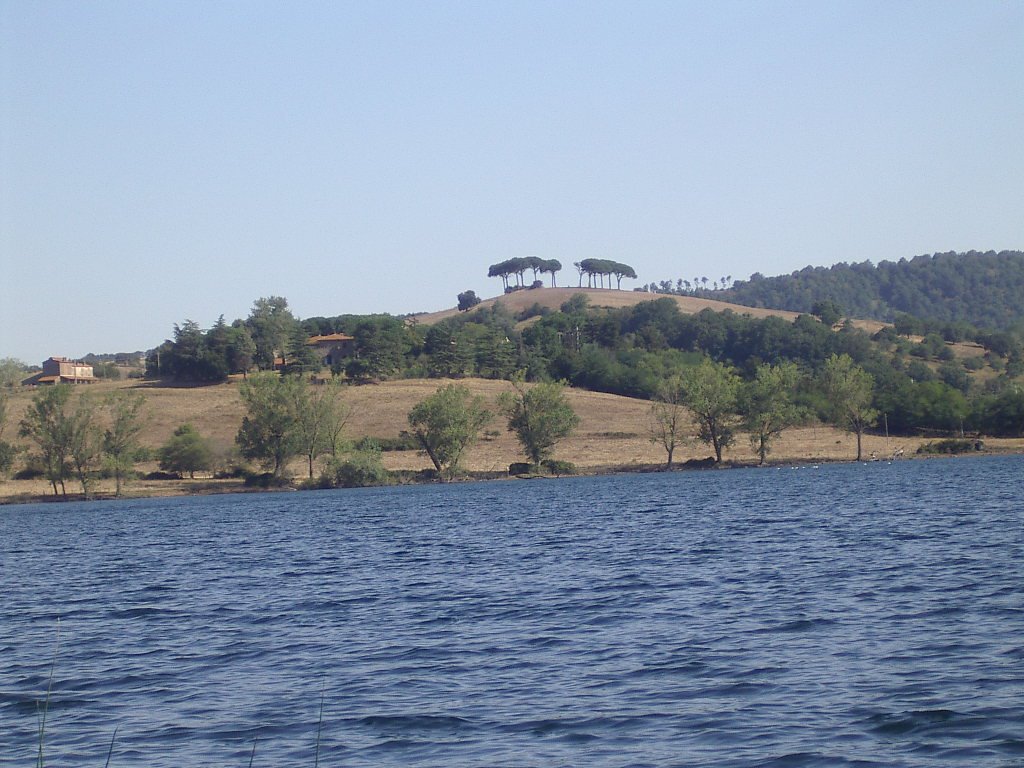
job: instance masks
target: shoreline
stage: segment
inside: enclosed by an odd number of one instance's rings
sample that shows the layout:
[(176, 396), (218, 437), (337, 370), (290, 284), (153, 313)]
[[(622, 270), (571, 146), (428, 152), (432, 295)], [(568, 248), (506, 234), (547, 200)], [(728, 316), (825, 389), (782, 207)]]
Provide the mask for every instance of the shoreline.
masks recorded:
[[(396, 487), (412, 485), (455, 485), (505, 481), (556, 480), (567, 478), (636, 474), (679, 473), (749, 469), (779, 469), (838, 464), (888, 464), (909, 461), (1024, 455), (1024, 450), (1016, 448), (987, 449), (954, 454), (912, 454), (894, 458), (845, 459), (828, 457), (787, 457), (768, 461), (763, 465), (738, 459), (709, 464), (701, 460), (691, 460), (674, 464), (670, 470), (663, 464), (638, 464), (591, 466), (572, 474), (552, 475), (513, 475), (491, 471), (469, 471), (447, 484), (435, 479), (421, 480), (410, 474), (394, 484), (368, 487)], [(202, 478), (133, 482), (119, 498), (111, 491), (98, 491), (87, 500), (80, 491), (63, 495), (30, 492), (5, 495), (11, 484), (31, 481), (8, 480), (0, 483), (0, 508), (37, 504), (92, 503), (129, 501), (144, 499), (258, 493), (283, 493), (331, 490), (355, 490), (340, 488), (326, 489), (301, 487), (304, 480), (279, 487), (247, 486), (242, 478), (220, 479)], [(142, 489), (138, 489), (139, 482), (148, 484)]]

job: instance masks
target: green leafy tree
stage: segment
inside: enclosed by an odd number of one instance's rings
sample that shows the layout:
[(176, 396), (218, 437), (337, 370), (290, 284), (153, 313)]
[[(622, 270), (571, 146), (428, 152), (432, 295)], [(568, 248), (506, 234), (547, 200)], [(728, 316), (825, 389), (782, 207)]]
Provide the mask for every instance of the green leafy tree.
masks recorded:
[(95, 401), (89, 392), (83, 392), (69, 415), (69, 423), (70, 435), (69, 452), (75, 474), (79, 480), (84, 498), (89, 499), (92, 492), (94, 474), (103, 455), (103, 434), (98, 422), (98, 413)]
[(690, 418), (684, 402), (683, 380), (680, 375), (676, 374), (663, 381), (658, 388), (655, 398), (651, 405), (649, 430), (651, 441), (660, 444), (667, 452), (666, 469), (671, 471), (675, 449), (687, 443), (686, 431), (690, 425)]
[(830, 300), (822, 300), (814, 303), (811, 308), (811, 314), (817, 317), (825, 325), (830, 327), (836, 324), (842, 318), (842, 310), (836, 303)]
[(299, 450), (307, 459), (309, 478), (313, 477), (315, 459), (325, 455), (336, 456), (341, 448), (342, 434), (350, 413), (350, 406), (343, 400), (344, 384), (337, 378), (322, 383), (314, 384), (307, 383), (292, 392), (296, 398), (295, 409), (296, 414), (295, 435)]
[(4, 389), (0, 388), (0, 478), (6, 477), (13, 465), (16, 454), (16, 449), (14, 445), (2, 439), (4, 430), (6, 425), (8, 394)]
[(757, 368), (754, 379), (744, 386), (741, 399), (743, 427), (749, 434), (751, 446), (759, 455), (759, 465), (764, 465), (773, 441), (786, 429), (795, 424), (800, 412), (792, 400), (799, 378), (799, 371), (793, 362), (784, 362), (776, 366), (762, 364)]
[(392, 481), (391, 475), (383, 464), (381, 447), (372, 442), (366, 442), (358, 449), (343, 458), (333, 456), (321, 476), (321, 484), (328, 487), (354, 488), (389, 485)]
[(8, 357), (0, 359), (0, 388), (17, 386), (24, 377), (29, 369), (27, 365), (20, 360)]
[(346, 364), (345, 373), (353, 379), (366, 380), (376, 380), (392, 375), (401, 369), (406, 355), (412, 347), (412, 341), (401, 319), (388, 316), (381, 316), (361, 320), (356, 326), (353, 334), (355, 341), (355, 356)]
[(480, 304), (481, 300), (473, 290), (468, 290), (457, 295), (458, 305), (458, 309), (460, 312), (467, 311)]
[(191, 424), (183, 424), (174, 431), (173, 435), (159, 450), (159, 467), (166, 472), (187, 473), (193, 480), (196, 471), (208, 471), (213, 467), (214, 455), (209, 443)]
[(73, 439), (74, 426), (68, 408), (72, 385), (61, 384), (41, 389), (33, 396), (31, 404), (20, 424), (19, 435), (35, 442), (39, 449), (45, 476), (52, 486), (55, 495), (66, 495), (66, 484)]
[(538, 465), (543, 461), (550, 458), (557, 443), (572, 433), (579, 423), (579, 418), (566, 398), (563, 385), (556, 383), (541, 383), (528, 387), (520, 381), (514, 381), (513, 392), (503, 393), (500, 403), (508, 419), (508, 427), (517, 437), (525, 453), (532, 463)]
[(276, 296), (258, 298), (254, 303), (246, 323), (255, 346), (255, 363), (261, 370), (269, 370), (273, 368), (275, 358), (285, 350), (297, 321), (288, 307), (287, 298)]
[(840, 428), (855, 434), (857, 442), (857, 461), (862, 460), (862, 436), (865, 430), (876, 422), (879, 413), (872, 407), (872, 401), (874, 381), (872, 376), (854, 363), (851, 357), (845, 354), (840, 355), (832, 354), (825, 362), (822, 380), (822, 387), (829, 404), (829, 415), (833, 424)]
[(274, 477), (281, 477), (289, 460), (299, 455), (303, 448), (299, 436), (300, 410), (304, 404), (303, 394), (306, 384), (300, 378), (267, 373), (250, 376), (240, 387), (240, 395), (247, 412), (235, 440), (245, 458), (259, 460), (271, 471)]
[(440, 479), (446, 482), (451, 480), (458, 470), (460, 461), (467, 449), (476, 442), (482, 429), (492, 419), (492, 414), (487, 410), (481, 397), (472, 395), (468, 387), (453, 384), (440, 387), (436, 392), (415, 405), (407, 416), (413, 435), (430, 458)]
[(103, 451), (114, 474), (116, 486), (115, 495), (120, 497), (125, 480), (129, 472), (133, 469), (139, 447), (138, 438), (144, 426), (143, 415), (146, 399), (142, 394), (121, 390), (110, 395), (106, 402), (109, 418), (109, 426), (103, 435)]
[(227, 342), (225, 352), (225, 363), (229, 372), (246, 374), (253, 367), (256, 354), (256, 347), (249, 330), (241, 321), (236, 321), (227, 331)]
[(721, 462), (723, 450), (734, 443), (737, 418), (737, 402), (741, 382), (738, 376), (724, 364), (705, 359), (698, 365), (685, 369), (682, 374), (683, 400), (696, 419), (699, 427), (698, 439), (714, 447), (716, 462)]
[(287, 374), (317, 373), (323, 366), (323, 360), (317, 352), (308, 345), (308, 335), (301, 325), (296, 323), (292, 330), (288, 340), (284, 354), (285, 365), (283, 371)]

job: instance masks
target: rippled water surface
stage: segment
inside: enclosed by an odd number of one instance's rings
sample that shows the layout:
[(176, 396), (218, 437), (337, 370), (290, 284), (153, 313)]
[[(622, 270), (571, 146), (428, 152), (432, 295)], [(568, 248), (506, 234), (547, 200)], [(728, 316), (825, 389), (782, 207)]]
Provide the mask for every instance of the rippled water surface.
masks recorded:
[(111, 766), (248, 766), (268, 766), (313, 766), (321, 708), (319, 763), (329, 766), (1024, 766), (1024, 524), (1021, 458), (973, 459), (323, 492), (0, 508), (0, 765), (33, 765), (37, 748), (37, 702), (43, 697), (61, 625), (45, 738), (48, 765), (103, 766), (116, 727)]

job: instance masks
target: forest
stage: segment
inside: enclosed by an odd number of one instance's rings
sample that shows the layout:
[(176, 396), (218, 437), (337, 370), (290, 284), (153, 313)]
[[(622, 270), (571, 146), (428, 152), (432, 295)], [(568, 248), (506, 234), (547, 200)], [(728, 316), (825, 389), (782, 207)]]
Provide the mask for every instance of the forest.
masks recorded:
[(1017, 251), (985, 252), (971, 251), (964, 253), (949, 252), (917, 256), (908, 260), (835, 264), (830, 267), (807, 267), (788, 275), (769, 277), (756, 273), (747, 280), (731, 283), (731, 277), (713, 281), (714, 290), (707, 288), (707, 278), (651, 283), (640, 290), (703, 296), (748, 306), (811, 312), (817, 302), (834, 302), (846, 316), (894, 322), (902, 313), (935, 324), (957, 324), (1002, 331), (1024, 329), (1024, 253)]

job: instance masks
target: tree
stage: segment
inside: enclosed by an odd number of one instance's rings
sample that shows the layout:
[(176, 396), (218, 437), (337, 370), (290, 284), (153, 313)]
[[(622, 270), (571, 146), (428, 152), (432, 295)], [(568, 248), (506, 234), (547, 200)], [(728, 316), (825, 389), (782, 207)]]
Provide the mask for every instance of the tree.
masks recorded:
[(341, 436), (350, 414), (350, 407), (342, 400), (343, 384), (338, 378), (326, 382), (315, 384), (305, 383), (303, 387), (294, 389), (293, 394), (297, 399), (295, 406), (297, 418), (295, 426), (295, 436), (299, 450), (307, 459), (309, 477), (313, 478), (314, 462), (320, 456), (327, 455), (336, 456), (341, 446)]
[(194, 480), (195, 472), (209, 470), (213, 464), (213, 452), (206, 438), (202, 437), (193, 425), (186, 423), (177, 428), (170, 439), (159, 450), (159, 467), (166, 472), (188, 473), (190, 478)]
[(677, 374), (662, 382), (659, 387), (654, 401), (651, 406), (649, 431), (652, 442), (660, 443), (667, 453), (666, 470), (672, 470), (674, 450), (686, 442), (685, 431), (690, 421), (684, 403), (682, 378)]
[(547, 273), (551, 275), (551, 283), (552, 287), (556, 287), (556, 273), (562, 269), (562, 263), (556, 259), (544, 260), (540, 271), (542, 274)]
[(103, 435), (97, 422), (97, 411), (94, 400), (89, 392), (83, 392), (78, 399), (75, 407), (69, 415), (69, 452), (75, 472), (81, 485), (84, 498), (90, 499), (93, 475), (103, 454)]
[(822, 300), (814, 303), (811, 308), (811, 314), (817, 317), (825, 325), (830, 327), (835, 325), (842, 317), (842, 310), (834, 301), (828, 300)]
[(242, 384), (239, 390), (246, 412), (236, 438), (243, 457), (262, 461), (275, 477), (280, 477), (290, 459), (300, 454), (303, 449), (299, 434), (300, 410), (303, 405), (302, 393), (306, 384), (298, 377), (282, 376), (269, 372), (252, 376)]
[(555, 383), (540, 383), (527, 388), (520, 380), (512, 383), (514, 391), (503, 393), (500, 403), (508, 419), (508, 428), (515, 433), (525, 453), (533, 464), (538, 464), (550, 457), (557, 442), (571, 434), (579, 423), (579, 419), (566, 398), (563, 385)]
[(401, 319), (389, 316), (375, 316), (360, 320), (354, 330), (355, 356), (346, 363), (345, 372), (352, 379), (373, 380), (386, 377), (400, 370), (403, 364), (405, 355), (409, 352), (412, 346), (410, 335)]
[(103, 436), (103, 450), (114, 473), (116, 486), (115, 495), (120, 498), (125, 477), (134, 465), (136, 454), (138, 450), (138, 437), (143, 427), (142, 413), (146, 400), (142, 394), (123, 391), (111, 393), (106, 402), (110, 418), (110, 424)]
[(685, 369), (682, 375), (683, 398), (686, 405), (694, 415), (699, 425), (699, 439), (714, 448), (716, 462), (721, 462), (723, 450), (734, 443), (734, 427), (736, 423), (737, 398), (741, 381), (731, 369), (723, 364), (706, 359), (698, 365)]
[(317, 373), (323, 366), (323, 361), (319, 354), (308, 343), (308, 335), (301, 325), (296, 323), (291, 330), (285, 347), (283, 357), (284, 361), (283, 372), (290, 375), (308, 373)]
[(0, 387), (0, 478), (5, 477), (12, 467), (16, 453), (16, 449), (14, 445), (3, 440), (3, 434), (6, 424), (6, 411), (8, 396), (5, 390)]
[(39, 448), (46, 478), (51, 484), (55, 495), (61, 494), (66, 496), (65, 482), (73, 437), (73, 426), (67, 410), (72, 385), (60, 384), (39, 390), (32, 398), (32, 402), (20, 424), (19, 434), (34, 441)]
[(20, 360), (15, 358), (8, 357), (0, 359), (0, 387), (12, 387), (18, 384), (25, 376), (28, 366)]
[(487, 410), (481, 397), (472, 395), (469, 389), (463, 385), (450, 385), (441, 387), (433, 394), (416, 404), (407, 416), (413, 435), (430, 458), (442, 482), (450, 481), (458, 471), (459, 463), (466, 450), (478, 439), (480, 431), (492, 419), (492, 414)]
[(242, 373), (244, 377), (253, 366), (256, 353), (256, 347), (248, 328), (238, 320), (228, 329), (227, 338), (227, 345), (225, 351), (225, 360), (229, 373)]
[(477, 296), (473, 290), (468, 290), (457, 295), (458, 303), (458, 309), (460, 312), (467, 311), (481, 303), (481, 299)]
[(846, 354), (839, 355), (833, 354), (825, 362), (822, 383), (824, 393), (829, 402), (830, 418), (837, 427), (855, 433), (857, 440), (857, 461), (862, 460), (862, 436), (865, 429), (874, 424), (879, 413), (871, 407), (874, 381), (871, 375), (855, 364), (851, 357)]
[(797, 421), (799, 411), (791, 399), (800, 375), (796, 366), (793, 362), (784, 362), (775, 367), (765, 364), (758, 366), (754, 379), (745, 386), (741, 398), (741, 408), (744, 428), (749, 434), (751, 446), (759, 455), (759, 465), (764, 465), (774, 439)]
[(263, 370), (273, 369), (275, 359), (279, 352), (283, 352), (297, 322), (289, 309), (287, 300), (283, 297), (273, 296), (256, 299), (246, 323), (255, 346), (255, 363)]

